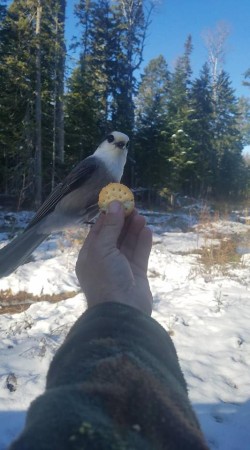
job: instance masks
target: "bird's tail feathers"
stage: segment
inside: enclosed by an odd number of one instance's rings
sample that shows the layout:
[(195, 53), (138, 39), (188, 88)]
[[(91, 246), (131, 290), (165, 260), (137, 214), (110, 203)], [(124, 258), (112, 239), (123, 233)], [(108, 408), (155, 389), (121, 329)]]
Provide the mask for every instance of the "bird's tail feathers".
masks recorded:
[(0, 278), (5, 277), (9, 275), (13, 272), (21, 265), (25, 263), (27, 259), (36, 248), (45, 240), (48, 235), (46, 234), (39, 234), (37, 231), (37, 227), (35, 224), (34, 226), (16, 237), (8, 244), (0, 250)]

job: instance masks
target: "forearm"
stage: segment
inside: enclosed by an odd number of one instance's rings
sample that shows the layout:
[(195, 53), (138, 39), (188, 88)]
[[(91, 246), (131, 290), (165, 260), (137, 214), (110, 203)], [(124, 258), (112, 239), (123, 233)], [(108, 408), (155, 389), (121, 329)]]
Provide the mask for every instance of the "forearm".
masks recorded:
[(143, 449), (206, 449), (195, 417), (188, 400), (185, 383), (178, 362), (174, 346), (164, 329), (152, 319), (132, 308), (114, 303), (108, 303), (88, 310), (75, 324), (51, 364), (48, 374), (46, 392), (33, 403), (28, 414), (26, 427), (20, 441), (12, 446), (11, 450), (28, 449), (33, 448), (23, 444), (36, 439), (36, 449), (83, 449), (87, 448), (110, 449), (126, 448)]

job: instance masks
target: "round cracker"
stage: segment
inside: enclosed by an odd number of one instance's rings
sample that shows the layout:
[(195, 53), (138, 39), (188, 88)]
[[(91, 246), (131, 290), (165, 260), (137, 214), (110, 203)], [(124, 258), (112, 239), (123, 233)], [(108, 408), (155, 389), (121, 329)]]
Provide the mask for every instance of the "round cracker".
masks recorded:
[(98, 204), (101, 211), (106, 211), (109, 205), (112, 201), (116, 200), (122, 203), (125, 211), (125, 216), (128, 216), (133, 210), (135, 206), (134, 197), (133, 193), (128, 187), (123, 184), (119, 183), (110, 183), (101, 190), (99, 194), (99, 199)]

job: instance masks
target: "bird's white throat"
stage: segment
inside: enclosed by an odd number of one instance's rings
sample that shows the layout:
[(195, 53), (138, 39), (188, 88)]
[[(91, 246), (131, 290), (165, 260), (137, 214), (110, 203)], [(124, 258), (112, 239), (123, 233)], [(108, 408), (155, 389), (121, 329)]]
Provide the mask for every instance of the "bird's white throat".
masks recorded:
[(124, 168), (126, 162), (127, 154), (127, 149), (121, 149), (114, 147), (111, 150), (109, 145), (108, 149), (104, 147), (106, 146), (101, 146), (95, 151), (94, 156), (101, 160), (105, 165), (112, 176), (115, 180), (120, 181), (123, 174)]

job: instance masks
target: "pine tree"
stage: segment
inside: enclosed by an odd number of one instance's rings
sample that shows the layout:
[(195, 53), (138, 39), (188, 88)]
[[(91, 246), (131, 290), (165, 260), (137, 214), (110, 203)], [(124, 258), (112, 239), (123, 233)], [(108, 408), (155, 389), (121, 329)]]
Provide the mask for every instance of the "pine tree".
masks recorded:
[(50, 0), (50, 2), (42, 2), (43, 8), (41, 27), (41, 40), (42, 52), (41, 57), (42, 99), (42, 123), (43, 171), (42, 175), (43, 179), (43, 194), (48, 195), (54, 185), (60, 181), (61, 177), (61, 169), (64, 159), (64, 112), (63, 105), (64, 101), (65, 51), (64, 34), (65, 8), (66, 4), (64, 0)]
[[(0, 74), (0, 81), (1, 89), (4, 93), (0, 106), (0, 124), (3, 131), (0, 136), (3, 152), (4, 177), (2, 187), (5, 191), (20, 195), (24, 194), (26, 198), (34, 199), (34, 193), (39, 192), (36, 203), (40, 203), (42, 195), (41, 188), (42, 180), (44, 188), (43, 192), (46, 196), (51, 190), (51, 179), (54, 175), (53, 161), (54, 145), (61, 161), (63, 144), (62, 137), (63, 123), (62, 104), (65, 50), (63, 37), (64, 21), (63, 10), (65, 2), (57, 0), (52, 0), (48, 2), (33, 0), (14, 0), (9, 8), (0, 30), (1, 35), (0, 58), (1, 63)], [(37, 18), (39, 13), (39, 28)], [(34, 164), (36, 154), (36, 160), (38, 164)], [(43, 148), (43, 156), (40, 155)]]
[(169, 160), (171, 164), (171, 178), (170, 182), (171, 188), (175, 191), (181, 191), (185, 193), (191, 193), (190, 185), (192, 180), (194, 163), (191, 153), (192, 149), (192, 145), (190, 133), (190, 123), (189, 119), (190, 109), (190, 95), (191, 73), (190, 57), (192, 50), (192, 39), (189, 35), (185, 43), (184, 54), (177, 61), (174, 73), (171, 78), (170, 89), (170, 96), (167, 121), (171, 131), (171, 154)]
[(194, 163), (192, 166), (193, 171), (192, 188), (192, 195), (205, 197), (211, 191), (214, 183), (214, 175), (216, 160), (215, 153), (213, 147), (212, 121), (213, 117), (213, 99), (212, 82), (208, 65), (204, 64), (199, 77), (192, 82), (190, 94), (190, 112), (189, 116), (190, 126), (190, 136), (192, 144), (192, 160)]
[(154, 188), (166, 186), (169, 173), (168, 150), (169, 152), (168, 139), (168, 134), (166, 128), (166, 118), (168, 105), (169, 83), (169, 79), (170, 75), (164, 57), (160, 55), (158, 58), (151, 60), (144, 70), (138, 90), (138, 95), (136, 99), (136, 112), (135, 151), (136, 167), (137, 171), (136, 176), (136, 181), (137, 185), (149, 188)]
[(65, 107), (66, 111), (65, 116), (65, 131), (66, 157), (67, 163), (72, 165), (91, 154), (98, 138), (102, 138), (102, 131), (100, 125), (100, 117), (98, 113), (98, 103), (92, 88), (91, 81), (88, 76), (88, 72), (85, 68), (85, 61), (82, 57), (76, 69), (75, 68), (68, 82), (68, 89), (65, 98)]
[[(80, 49), (80, 57), (77, 65), (68, 81), (68, 89), (66, 101), (66, 145), (72, 160), (78, 159), (80, 155), (87, 154), (92, 143), (96, 142), (96, 138), (114, 129), (120, 129), (131, 137), (134, 126), (134, 96), (136, 92), (136, 81), (133, 73), (139, 68), (142, 58), (142, 54), (149, 12), (145, 20), (143, 8), (143, 2), (139, 0), (134, 1), (120, 0), (115, 1), (107, 0), (79, 0), (76, 6), (76, 11), (81, 31), (81, 35), (78, 45)], [(131, 174), (127, 179), (130, 184), (133, 177)], [(77, 113), (77, 103), (82, 114)]]
[(58, 166), (64, 163), (64, 89), (65, 67), (66, 50), (64, 38), (65, 28), (65, 18), (66, 0), (57, 0), (55, 4), (55, 16), (51, 16), (54, 23), (54, 27), (52, 21), (52, 30), (53, 30), (55, 46), (54, 51), (54, 95), (53, 130), (52, 166), (51, 187), (53, 189), (57, 181), (58, 171)]
[(217, 165), (216, 167), (215, 192), (217, 196), (224, 197), (235, 196), (242, 188), (242, 171), (244, 171), (244, 165), (242, 156), (243, 144), (242, 138), (238, 124), (238, 104), (228, 74), (223, 70), (217, 80), (217, 98), (214, 107), (213, 130), (213, 144), (216, 154)]
[(109, 118), (108, 101), (110, 94), (108, 79), (108, 67), (110, 60), (109, 53), (112, 49), (110, 48), (109, 41), (112, 31), (112, 25), (110, 21), (110, 16), (109, 1), (104, 0), (100, 2), (92, 1), (80, 0), (76, 6), (76, 13), (81, 29), (81, 36), (77, 46), (80, 48), (80, 57), (77, 64), (68, 80), (68, 84), (67, 93), (65, 99), (66, 112), (65, 119), (65, 136), (67, 153), (66, 154), (67, 161), (74, 163), (87, 156), (92, 152), (97, 140), (107, 132)]
[(94, 115), (98, 116), (99, 126), (104, 134), (107, 130), (107, 123), (109, 119), (109, 108), (110, 86), (109, 74), (110, 70), (110, 63), (112, 56), (111, 36), (114, 32), (111, 17), (109, 0), (91, 1), (80, 0), (76, 8), (76, 12), (82, 32), (81, 41), (80, 39), (81, 51), (80, 60), (77, 69), (79, 72), (79, 66), (83, 77), (82, 82), (88, 85), (87, 89), (91, 92), (93, 101)]
[(2, 23), (0, 41), (1, 41), (0, 52), (0, 83), (2, 94), (0, 108), (0, 122), (1, 126), (0, 143), (2, 154), (3, 173), (1, 187), (2, 191), (6, 193), (20, 194), (32, 184), (32, 157), (34, 126), (34, 106), (35, 78), (35, 60), (34, 23), (35, 9), (31, 1), (26, 2), (18, 1), (14, 1), (10, 6)]
[[(244, 145), (250, 145), (250, 101), (249, 97), (240, 97), (238, 106), (240, 115), (239, 120), (239, 126), (241, 130), (243, 137)], [(249, 69), (245, 72), (244, 76), (243, 85), (249, 87), (250, 87), (250, 69)]]
[(133, 73), (140, 68), (146, 32), (149, 22), (149, 18), (152, 11), (151, 6), (145, 16), (142, 0), (131, 1), (123, 0), (110, 1), (110, 0), (93, 1), (80, 0), (77, 6), (76, 11), (82, 31), (81, 46), (81, 59), (83, 59), (86, 72), (85, 81), (87, 78), (95, 97), (100, 117), (100, 126), (106, 130), (108, 122), (112, 122), (114, 127), (131, 134), (134, 124), (134, 96), (136, 89), (136, 81)]
[(243, 142), (244, 146), (250, 145), (250, 98), (246, 97), (240, 97), (238, 101), (238, 106), (239, 114), (238, 121), (239, 129), (241, 132), (243, 138)]
[(134, 125), (134, 96), (136, 92), (136, 81), (134, 73), (139, 69), (143, 58), (143, 52), (146, 34), (154, 4), (150, 5), (149, 9), (145, 13), (143, 0), (118, 0), (114, 3), (113, 10), (113, 15), (114, 27), (116, 31), (116, 42), (120, 44), (116, 48), (114, 68), (115, 78), (114, 76), (115, 83), (112, 83), (112, 120), (117, 128), (123, 127), (124, 131), (131, 135)]

